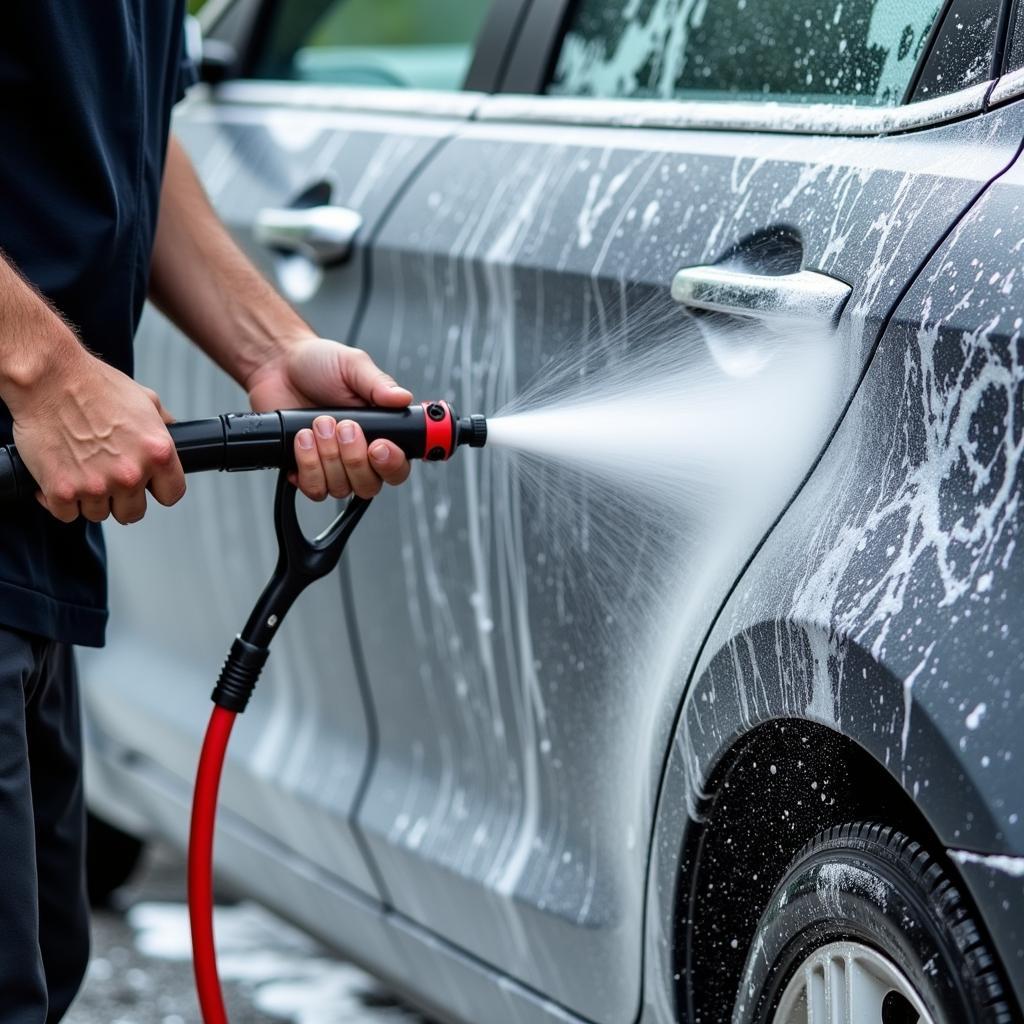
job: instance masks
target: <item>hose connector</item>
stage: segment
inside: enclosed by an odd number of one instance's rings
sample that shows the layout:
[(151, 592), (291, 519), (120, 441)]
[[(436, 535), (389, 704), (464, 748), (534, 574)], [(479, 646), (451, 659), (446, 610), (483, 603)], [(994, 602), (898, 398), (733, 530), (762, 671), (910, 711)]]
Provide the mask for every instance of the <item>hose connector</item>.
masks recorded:
[(211, 698), (220, 707), (236, 713), (244, 712), (269, 655), (269, 649), (248, 642), (239, 635), (233, 643)]

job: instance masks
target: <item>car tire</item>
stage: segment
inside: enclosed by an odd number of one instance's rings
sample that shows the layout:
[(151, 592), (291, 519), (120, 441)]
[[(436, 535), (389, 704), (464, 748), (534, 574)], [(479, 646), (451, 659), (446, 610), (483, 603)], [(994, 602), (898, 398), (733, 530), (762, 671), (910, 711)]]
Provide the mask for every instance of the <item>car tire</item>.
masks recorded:
[(90, 813), (87, 817), (86, 856), (86, 882), (89, 901), (92, 906), (106, 906), (112, 894), (129, 880), (138, 866), (145, 848), (144, 842)]
[[(792, 861), (760, 921), (750, 947), (733, 1015), (735, 1024), (811, 1024), (838, 1019), (857, 1024), (966, 1024), (1011, 1024), (1012, 1018), (997, 965), (966, 903), (942, 866), (918, 843), (891, 827), (862, 821), (831, 828), (812, 839)], [(852, 1020), (839, 1007), (852, 1000)]]

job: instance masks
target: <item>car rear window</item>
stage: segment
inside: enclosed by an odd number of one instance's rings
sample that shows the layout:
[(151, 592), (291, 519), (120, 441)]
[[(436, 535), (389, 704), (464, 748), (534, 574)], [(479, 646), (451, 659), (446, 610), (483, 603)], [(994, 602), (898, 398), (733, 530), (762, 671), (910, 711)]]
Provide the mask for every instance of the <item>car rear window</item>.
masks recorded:
[(284, 0), (277, 0), (253, 75), (257, 78), (371, 87), (455, 90), (461, 87), (472, 59), (474, 41), (491, 0)]
[(680, 99), (756, 99), (892, 106), (903, 102), (939, 12), (938, 0), (575, 0), (547, 91), (552, 94), (604, 97)]

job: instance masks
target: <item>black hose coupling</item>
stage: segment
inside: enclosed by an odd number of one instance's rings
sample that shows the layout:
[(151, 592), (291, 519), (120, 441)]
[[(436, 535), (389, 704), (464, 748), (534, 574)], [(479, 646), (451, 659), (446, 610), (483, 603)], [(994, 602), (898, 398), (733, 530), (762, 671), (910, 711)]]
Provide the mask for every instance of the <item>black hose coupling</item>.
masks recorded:
[(211, 696), (214, 703), (227, 710), (239, 713), (244, 712), (270, 653), (269, 648), (257, 646), (247, 642), (239, 636), (234, 641)]

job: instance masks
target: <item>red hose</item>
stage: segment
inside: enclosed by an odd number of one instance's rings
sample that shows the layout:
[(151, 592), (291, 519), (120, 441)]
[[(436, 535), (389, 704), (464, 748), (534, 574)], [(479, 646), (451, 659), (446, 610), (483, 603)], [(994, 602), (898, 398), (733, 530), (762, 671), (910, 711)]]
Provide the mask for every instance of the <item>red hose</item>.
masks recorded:
[(193, 964), (203, 1024), (228, 1024), (217, 968), (213, 929), (213, 893), (212, 874), (214, 829), (220, 779), (225, 755), (236, 713), (215, 705), (207, 728), (197, 771), (192, 810), (188, 862), (188, 899), (193, 951)]

